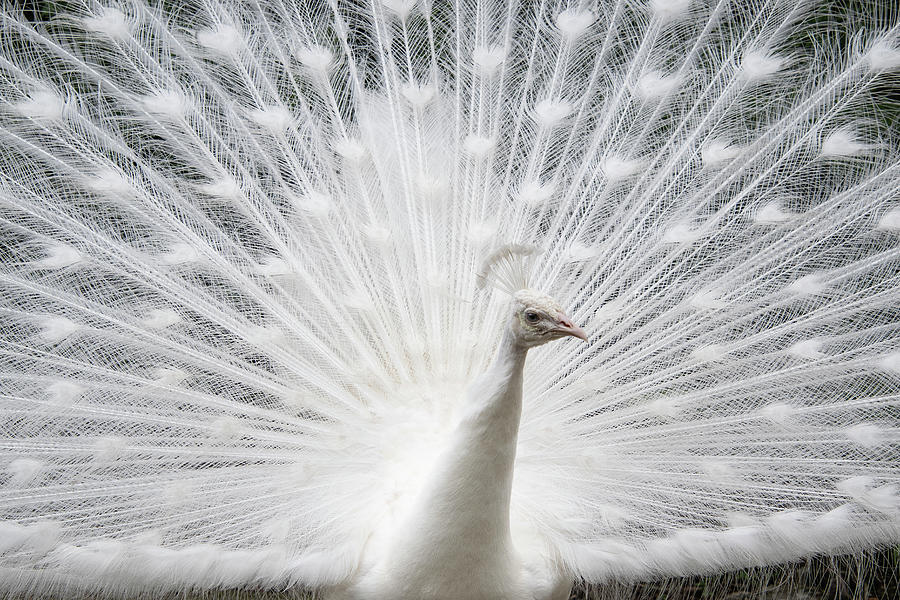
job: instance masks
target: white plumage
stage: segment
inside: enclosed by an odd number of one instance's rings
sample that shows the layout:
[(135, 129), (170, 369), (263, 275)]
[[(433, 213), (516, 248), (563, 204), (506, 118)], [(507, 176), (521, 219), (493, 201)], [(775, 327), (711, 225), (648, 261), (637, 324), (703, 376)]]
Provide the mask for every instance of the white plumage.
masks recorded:
[[(44, 14), (3, 12), (0, 47), (0, 591), (10, 595), (146, 594), (231, 587), (320, 589), (332, 599), (564, 599), (572, 582), (638, 581), (780, 563), (815, 554), (855, 553), (900, 541), (900, 337), (900, 206), (896, 89), (900, 52), (897, 8), (794, 1), (431, 2), (408, 0), (302, 2), (196, 0), (148, 5), (136, 1), (47, 3)], [(544, 322), (590, 339), (554, 342), (523, 354)]]

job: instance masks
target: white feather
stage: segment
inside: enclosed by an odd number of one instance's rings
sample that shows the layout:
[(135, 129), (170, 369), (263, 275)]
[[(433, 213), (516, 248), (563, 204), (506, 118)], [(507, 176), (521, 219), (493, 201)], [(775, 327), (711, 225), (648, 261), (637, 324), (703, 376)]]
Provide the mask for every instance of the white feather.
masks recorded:
[[(109, 4), (43, 3), (54, 17), (45, 25), (25, 21), (34, 11), (5, 10), (0, 23), (0, 420), (0, 596), (111, 597), (206, 594), (217, 588), (284, 590), (303, 587), (330, 598), (536, 600), (566, 598), (572, 583), (632, 582), (770, 565), (818, 554), (863, 553), (900, 542), (900, 330), (895, 318), (900, 299), (900, 168), (888, 94), (899, 84), (898, 10), (859, 11), (816, 1), (602, 0), (593, 3), (208, 1), (186, 4), (132, 0)], [(551, 294), (556, 302), (531, 293), (546, 317), (584, 326), (591, 342), (560, 341), (532, 351), (519, 381), (499, 367), (480, 380), (519, 317), (503, 295), (478, 292), (482, 280), (514, 293), (525, 285)], [(471, 411), (497, 408), (485, 399), (513, 398), (521, 381), (521, 409), (482, 422)], [(515, 450), (514, 468), (463, 466)], [(508, 511), (490, 503), (503, 493), (502, 480), (511, 485)], [(508, 251), (513, 243), (542, 249), (537, 257)], [(453, 507), (435, 521), (431, 507)]]

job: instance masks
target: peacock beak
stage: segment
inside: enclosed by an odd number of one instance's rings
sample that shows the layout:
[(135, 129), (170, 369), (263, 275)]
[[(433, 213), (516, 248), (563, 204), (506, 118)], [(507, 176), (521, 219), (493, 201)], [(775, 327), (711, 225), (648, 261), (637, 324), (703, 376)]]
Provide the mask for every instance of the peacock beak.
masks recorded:
[(564, 335), (575, 337), (587, 342), (588, 338), (586, 332), (580, 327), (576, 325), (566, 316), (562, 315), (558, 320), (558, 325), (556, 329), (559, 332)]

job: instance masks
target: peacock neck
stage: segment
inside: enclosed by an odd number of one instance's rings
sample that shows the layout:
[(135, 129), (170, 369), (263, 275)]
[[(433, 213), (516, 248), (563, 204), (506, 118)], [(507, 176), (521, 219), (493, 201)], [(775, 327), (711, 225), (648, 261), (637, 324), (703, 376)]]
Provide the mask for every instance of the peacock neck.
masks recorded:
[(465, 411), (454, 435), (452, 447), (448, 457), (450, 463), (448, 473), (455, 481), (454, 487), (468, 491), (459, 497), (460, 503), (457, 507), (462, 527), (472, 527), (484, 537), (493, 536), (493, 540), (484, 539), (484, 543), (507, 543), (509, 536), (509, 512), (516, 450), (522, 405), (523, 371), (528, 349), (517, 344), (511, 332), (507, 332), (491, 365), (469, 390)]
[(465, 540), (470, 552), (477, 547), (500, 549), (496, 546), (509, 543), (509, 510), (518, 432), (521, 414), (523, 373), (527, 349), (517, 344), (511, 332), (507, 330), (491, 365), (468, 390), (465, 409), (447, 450), (438, 462), (431, 484), (427, 490), (430, 504), (441, 513), (438, 517), (445, 535), (450, 539)]
[[(504, 337), (491, 367), (469, 388), (464, 412), (449, 444), (436, 463), (416, 502), (408, 521), (395, 541), (393, 575), (402, 579), (404, 588), (411, 590), (423, 585), (430, 589), (454, 590), (458, 597), (460, 585), (472, 586), (464, 593), (472, 595), (474, 590), (494, 588), (514, 573), (516, 562), (510, 536), (509, 513), (515, 455), (522, 404), (522, 381), (527, 349), (517, 344), (510, 331)], [(402, 574), (395, 569), (402, 564)]]

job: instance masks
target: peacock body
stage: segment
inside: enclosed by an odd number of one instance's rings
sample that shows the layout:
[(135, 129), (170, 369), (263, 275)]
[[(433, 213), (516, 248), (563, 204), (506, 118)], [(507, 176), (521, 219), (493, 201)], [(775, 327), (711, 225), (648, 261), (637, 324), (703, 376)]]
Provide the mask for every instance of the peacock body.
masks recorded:
[(220, 588), (313, 588), (336, 600), (553, 600), (566, 597), (573, 582), (638, 581), (780, 563), (816, 554), (855, 553), (900, 541), (900, 239), (897, 73), (900, 63), (900, 13), (889, 5), (770, 0), (600, 0), (596, 2), (190, 0), (178, 3), (73, 1), (2, 12), (0, 46), (0, 590), (8, 596), (148, 595)]

